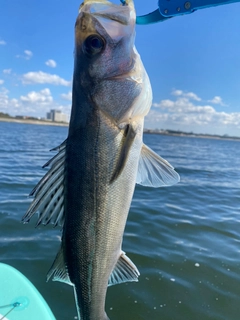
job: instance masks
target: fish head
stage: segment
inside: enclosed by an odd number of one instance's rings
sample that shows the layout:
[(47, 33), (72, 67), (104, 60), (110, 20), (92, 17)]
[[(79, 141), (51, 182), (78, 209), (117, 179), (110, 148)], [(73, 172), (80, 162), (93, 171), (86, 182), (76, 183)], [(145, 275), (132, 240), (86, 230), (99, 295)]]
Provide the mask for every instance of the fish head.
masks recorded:
[[(145, 115), (149, 109), (151, 104), (151, 89), (148, 77), (143, 66), (139, 55), (134, 47), (136, 16), (133, 0), (126, 0), (125, 5), (119, 5), (103, 0), (85, 0), (80, 7), (79, 14), (76, 21), (75, 28), (75, 54), (74, 75), (75, 87), (77, 92), (77, 86), (81, 87), (97, 106), (106, 114), (113, 118), (117, 123), (126, 122), (135, 114), (139, 113), (139, 109), (134, 103), (141, 95), (147, 97), (147, 107), (142, 108), (143, 102), (141, 105), (140, 112)], [(144, 86), (149, 94), (142, 93)]]
[(93, 79), (102, 79), (108, 77), (124, 74), (130, 70), (131, 66), (131, 60), (132, 51), (135, 35), (135, 24), (136, 16), (132, 0), (127, 5), (117, 5), (107, 1), (99, 1), (85, 0), (80, 7), (79, 15), (76, 22), (75, 31), (75, 67), (79, 72), (83, 71)]

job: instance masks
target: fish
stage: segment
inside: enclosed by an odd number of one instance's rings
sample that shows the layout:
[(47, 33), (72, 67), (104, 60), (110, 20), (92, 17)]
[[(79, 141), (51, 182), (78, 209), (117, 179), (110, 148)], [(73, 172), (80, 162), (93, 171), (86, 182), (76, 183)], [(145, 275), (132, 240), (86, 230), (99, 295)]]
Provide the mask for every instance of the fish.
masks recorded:
[(169, 186), (179, 182), (179, 175), (169, 163), (143, 143), (144, 118), (149, 111), (152, 103), (152, 91), (149, 78), (135, 46), (135, 28), (136, 16), (133, 0), (127, 0), (122, 4), (117, 5), (105, 0), (86, 0), (81, 4), (75, 27), (75, 39), (74, 68), (72, 90), (72, 108), (67, 138), (62, 144), (52, 150), (58, 152), (43, 167), (51, 167), (32, 191), (33, 200), (22, 221), (28, 223), (33, 215), (38, 213), (37, 226), (51, 224), (62, 227), (61, 246), (47, 275), (47, 280), (60, 281), (73, 286), (78, 316), (80, 320), (105, 320), (109, 319), (105, 311), (105, 302), (108, 286), (126, 282), (138, 281), (140, 273), (135, 265), (122, 249), (122, 243), (124, 231), (136, 183), (145, 186), (154, 187)]

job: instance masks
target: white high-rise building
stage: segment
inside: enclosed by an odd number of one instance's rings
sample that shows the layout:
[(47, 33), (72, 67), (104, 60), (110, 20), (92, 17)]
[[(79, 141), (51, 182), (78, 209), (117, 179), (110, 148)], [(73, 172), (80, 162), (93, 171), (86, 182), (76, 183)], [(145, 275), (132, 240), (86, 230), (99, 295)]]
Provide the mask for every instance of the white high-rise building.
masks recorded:
[(49, 110), (51, 111), (47, 113), (46, 118), (49, 120), (56, 122), (68, 122), (68, 117), (67, 115), (63, 113), (59, 110), (51, 109), (53, 110)]

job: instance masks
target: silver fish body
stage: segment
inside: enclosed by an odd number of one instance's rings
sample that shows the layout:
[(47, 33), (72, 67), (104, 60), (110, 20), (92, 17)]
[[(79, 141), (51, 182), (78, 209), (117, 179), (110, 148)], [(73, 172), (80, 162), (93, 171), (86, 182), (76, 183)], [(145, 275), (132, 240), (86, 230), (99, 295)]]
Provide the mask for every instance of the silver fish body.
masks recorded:
[(58, 154), (46, 164), (51, 166), (49, 171), (32, 191), (35, 198), (23, 219), (27, 223), (35, 212), (40, 212), (38, 223), (47, 224), (63, 225), (61, 248), (48, 274), (48, 278), (68, 283), (74, 286), (78, 315), (81, 320), (108, 320), (105, 310), (105, 299), (108, 285), (129, 281), (137, 281), (140, 272), (121, 249), (124, 230), (136, 182), (143, 185), (156, 187), (175, 183), (180, 179), (171, 165), (143, 144), (142, 140), (144, 117), (150, 109), (152, 96), (150, 83), (140, 58), (134, 46), (135, 30), (135, 11), (131, 0), (121, 7), (106, 1), (98, 1), (86, 0), (81, 7), (75, 28), (75, 62), (73, 82), (73, 96), (71, 117), (68, 136), (65, 142), (57, 148)]

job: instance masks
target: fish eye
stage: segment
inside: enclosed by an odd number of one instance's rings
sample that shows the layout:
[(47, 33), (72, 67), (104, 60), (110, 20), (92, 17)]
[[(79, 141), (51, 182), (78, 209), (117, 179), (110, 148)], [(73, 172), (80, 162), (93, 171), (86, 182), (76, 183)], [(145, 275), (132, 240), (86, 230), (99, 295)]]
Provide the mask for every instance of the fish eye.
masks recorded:
[(83, 48), (86, 53), (91, 56), (96, 54), (99, 53), (104, 50), (105, 44), (105, 42), (103, 38), (98, 35), (89, 35), (91, 36), (87, 37), (85, 41), (84, 40)]

